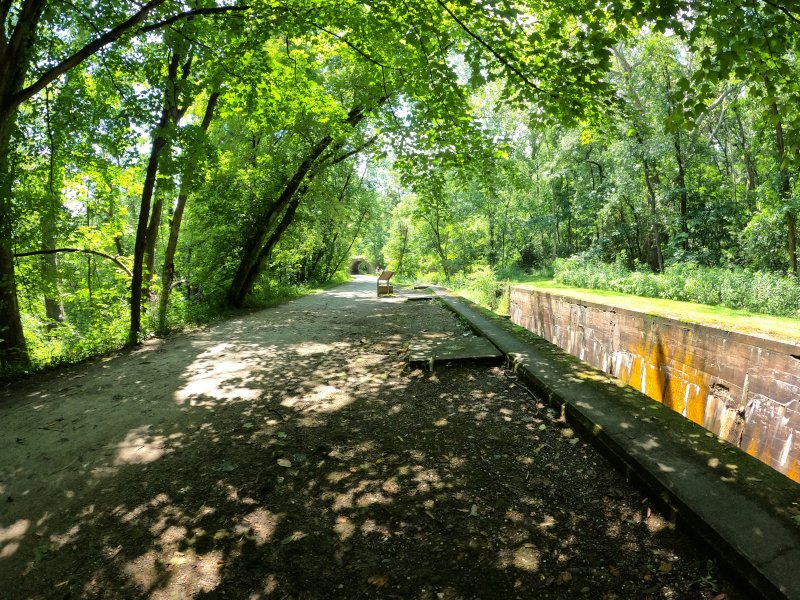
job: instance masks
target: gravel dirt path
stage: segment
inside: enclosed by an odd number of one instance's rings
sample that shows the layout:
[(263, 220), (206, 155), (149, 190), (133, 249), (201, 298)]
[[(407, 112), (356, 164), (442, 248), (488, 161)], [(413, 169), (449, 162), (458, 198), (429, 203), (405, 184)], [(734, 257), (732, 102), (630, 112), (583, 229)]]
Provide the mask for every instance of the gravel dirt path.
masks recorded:
[(0, 598), (409, 598), (430, 599), (473, 598), (739, 598), (701, 549), (697, 548), (564, 422), (500, 367), (444, 365), (431, 372), (406, 368), (405, 355), (409, 342), (420, 336), (459, 337), (466, 333), (450, 313), (435, 302), (406, 302), (403, 296), (375, 299), (373, 278), (362, 277), (343, 286), (193, 332), (151, 342), (136, 350), (7, 386), (0, 399)]

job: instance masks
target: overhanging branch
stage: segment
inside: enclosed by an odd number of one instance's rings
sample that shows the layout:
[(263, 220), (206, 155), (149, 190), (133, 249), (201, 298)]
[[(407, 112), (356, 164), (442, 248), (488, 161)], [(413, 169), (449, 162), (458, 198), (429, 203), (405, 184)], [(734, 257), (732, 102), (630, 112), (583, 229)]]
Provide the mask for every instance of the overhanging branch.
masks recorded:
[(504, 66), (520, 78), (525, 84), (534, 89), (539, 93), (545, 93), (539, 86), (532, 81), (516, 67), (513, 65), (489, 44), (474, 32), (460, 19), (453, 13), (443, 0), (436, 0), (439, 5), (448, 13), (465, 32), (493, 55)]
[(139, 29), (137, 33), (145, 33), (169, 26), (181, 20), (192, 18), (196, 16), (207, 15), (213, 15), (250, 10), (251, 6), (224, 6), (222, 7), (212, 7), (195, 9), (174, 15), (162, 21), (145, 26)]
[(14, 256), (18, 258), (30, 256), (55, 254), (58, 253), (82, 253), (94, 255), (112, 261), (130, 277), (132, 277), (132, 273), (128, 267), (121, 262), (118, 258), (108, 254), (94, 250), (73, 248), (59, 248), (55, 249), (51, 249), (34, 251), (29, 252), (15, 253)]

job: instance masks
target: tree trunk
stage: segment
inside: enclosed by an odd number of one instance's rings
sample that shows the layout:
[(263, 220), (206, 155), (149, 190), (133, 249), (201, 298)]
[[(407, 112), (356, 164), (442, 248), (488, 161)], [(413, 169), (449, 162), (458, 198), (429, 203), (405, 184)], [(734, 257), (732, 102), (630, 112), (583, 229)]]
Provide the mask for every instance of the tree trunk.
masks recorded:
[[(162, 271), (162, 288), (159, 300), (158, 332), (164, 334), (167, 328), (166, 318), (170, 293), (175, 274), (174, 262), (181, 225), (187, 199), (193, 184), (195, 174), (194, 163), (190, 158), (187, 162), (181, 180), (179, 193), (170, 224), (170, 232), (164, 259)], [(201, 127), (202, 132), (208, 131), (220, 93), (216, 90), (209, 97)]]
[[(770, 106), (770, 111), (775, 118), (775, 134), (777, 155), (780, 177), (780, 188), (779, 192), (782, 201), (788, 205), (791, 203), (791, 185), (790, 174), (785, 162), (785, 147), (783, 127), (779, 115), (777, 104), (773, 101)], [(788, 241), (789, 269), (792, 274), (797, 275), (798, 271), (797, 256), (797, 230), (796, 215), (789, 205), (786, 210), (787, 235)]]
[[(130, 321), (128, 344), (133, 345), (138, 344), (138, 338), (141, 328), (141, 306), (143, 293), (145, 252), (147, 243), (148, 224), (150, 219), (151, 205), (161, 152), (167, 144), (166, 131), (171, 115), (170, 91), (168, 83), (163, 106), (159, 121), (152, 134), (152, 145), (143, 187), (134, 250), (133, 275), (131, 284)], [(168, 70), (168, 81), (174, 82), (176, 77), (180, 58), (176, 52), (172, 57)]]
[[(45, 111), (47, 135), (49, 150), (48, 179), (46, 204), (40, 216), (41, 246), (42, 250), (54, 250), (56, 246), (57, 215), (60, 202), (55, 190), (55, 146), (51, 118), (49, 94), (46, 89), (45, 102)], [(58, 258), (57, 253), (53, 252), (42, 255), (41, 266), (41, 273), (45, 288), (44, 295), (45, 311), (48, 322), (46, 326), (48, 330), (52, 330), (56, 325), (64, 320), (64, 311), (58, 287)]]
[[(152, 207), (150, 218), (145, 238), (145, 256), (144, 260), (145, 268), (144, 276), (145, 286), (148, 296), (151, 295), (152, 280), (155, 273), (155, 262), (156, 246), (159, 235), (164, 203), (164, 193), (156, 188), (156, 200)], [(170, 70), (170, 77), (167, 83), (167, 92), (165, 96), (165, 107), (168, 107), (170, 120), (176, 128), (188, 108), (187, 102), (182, 109), (179, 105), (181, 100), (179, 82), (173, 77)], [(184, 82), (188, 79), (191, 69), (193, 58), (189, 55), (183, 66), (180, 82)], [(162, 155), (168, 154), (171, 150), (168, 142), (161, 151)], [(172, 61), (177, 60), (180, 54), (176, 51)]]
[(404, 258), (407, 248), (409, 233), (409, 226), (401, 227), (403, 234), (403, 242), (395, 271), (399, 276), (402, 271), (402, 267)]
[(736, 118), (738, 129), (739, 145), (743, 153), (748, 182), (747, 188), (749, 192), (755, 191), (757, 184), (757, 173), (755, 163), (744, 129), (743, 123), (738, 106), (734, 104), (733, 112)]
[(267, 264), (275, 247), (285, 232), (294, 220), (298, 206), (308, 186), (304, 186), (294, 196), (291, 202), (284, 213), (282, 219), (268, 239), (260, 252), (243, 285), (243, 292), (242, 300), (250, 293), (257, 279)]
[(12, 180), (10, 157), (10, 127), (13, 117), (9, 112), (0, 110), (0, 368), (13, 364), (27, 365), (28, 357), (19, 308), (17, 296), (12, 243), (12, 211), (11, 202)]
[(688, 208), (688, 193), (686, 184), (685, 169), (685, 165), (680, 132), (676, 131), (673, 135), (673, 144), (678, 170), (676, 181), (679, 191), (679, 198), (680, 230), (683, 235), (681, 242), (681, 246), (684, 251), (689, 251)]
[(648, 161), (643, 159), (644, 174), (648, 195), (652, 223), (653, 247), (656, 262), (653, 266), (656, 272), (663, 272), (663, 257), (661, 248), (660, 229), (658, 221), (657, 198), (655, 188), (652, 177), (651, 169)]
[[(270, 240), (271, 233), (278, 224), (281, 216), (286, 210), (321, 156), (331, 146), (333, 139), (329, 134), (316, 143), (310, 150), (286, 184), (281, 194), (274, 202), (245, 244), (240, 262), (227, 294), (227, 303), (234, 307), (241, 307), (263, 265), (262, 251)], [(352, 127), (356, 127), (366, 115), (364, 108), (358, 107), (350, 111), (346, 123)], [(375, 105), (380, 106), (387, 98), (381, 98)]]

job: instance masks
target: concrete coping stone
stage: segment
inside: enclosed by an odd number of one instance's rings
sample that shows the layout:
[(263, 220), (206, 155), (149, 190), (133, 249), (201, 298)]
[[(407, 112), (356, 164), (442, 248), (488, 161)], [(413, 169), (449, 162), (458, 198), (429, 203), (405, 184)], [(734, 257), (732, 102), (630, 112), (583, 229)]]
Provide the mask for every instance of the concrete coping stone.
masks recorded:
[(732, 574), (764, 598), (800, 598), (800, 485), (751, 456), (665, 406), (572, 356), (533, 333), (440, 288), (435, 288), (437, 295), (479, 334), (484, 336), (502, 351), (514, 369), (542, 398), (560, 406), (569, 421), (584, 432), (596, 446), (638, 481), (656, 498), (672, 510), (679, 521), (717, 555)]
[(707, 325), (693, 321), (672, 317), (653, 314), (643, 310), (618, 306), (612, 303), (605, 304), (571, 296), (567, 293), (559, 293), (526, 286), (522, 284), (511, 286), (511, 289), (518, 288), (535, 292), (546, 298), (555, 297), (567, 299), (573, 304), (590, 307), (606, 311), (613, 311), (617, 313), (642, 316), (656, 323), (673, 324), (678, 323), (682, 327), (699, 332), (705, 331), (724, 332), (730, 341), (771, 350), (796, 357), (800, 362), (800, 345), (765, 334), (749, 333), (727, 329), (723, 327)]

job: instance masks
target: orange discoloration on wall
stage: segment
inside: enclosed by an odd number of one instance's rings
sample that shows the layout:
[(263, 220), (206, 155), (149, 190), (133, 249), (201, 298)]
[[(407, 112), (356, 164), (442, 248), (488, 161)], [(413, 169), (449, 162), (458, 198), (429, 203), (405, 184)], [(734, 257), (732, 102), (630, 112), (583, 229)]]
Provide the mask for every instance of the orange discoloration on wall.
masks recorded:
[(649, 315), (642, 313), (516, 287), (511, 292), (512, 320), (605, 372), (614, 376), (734, 444), (795, 480), (800, 482), (800, 411), (800, 347), (782, 342)]

